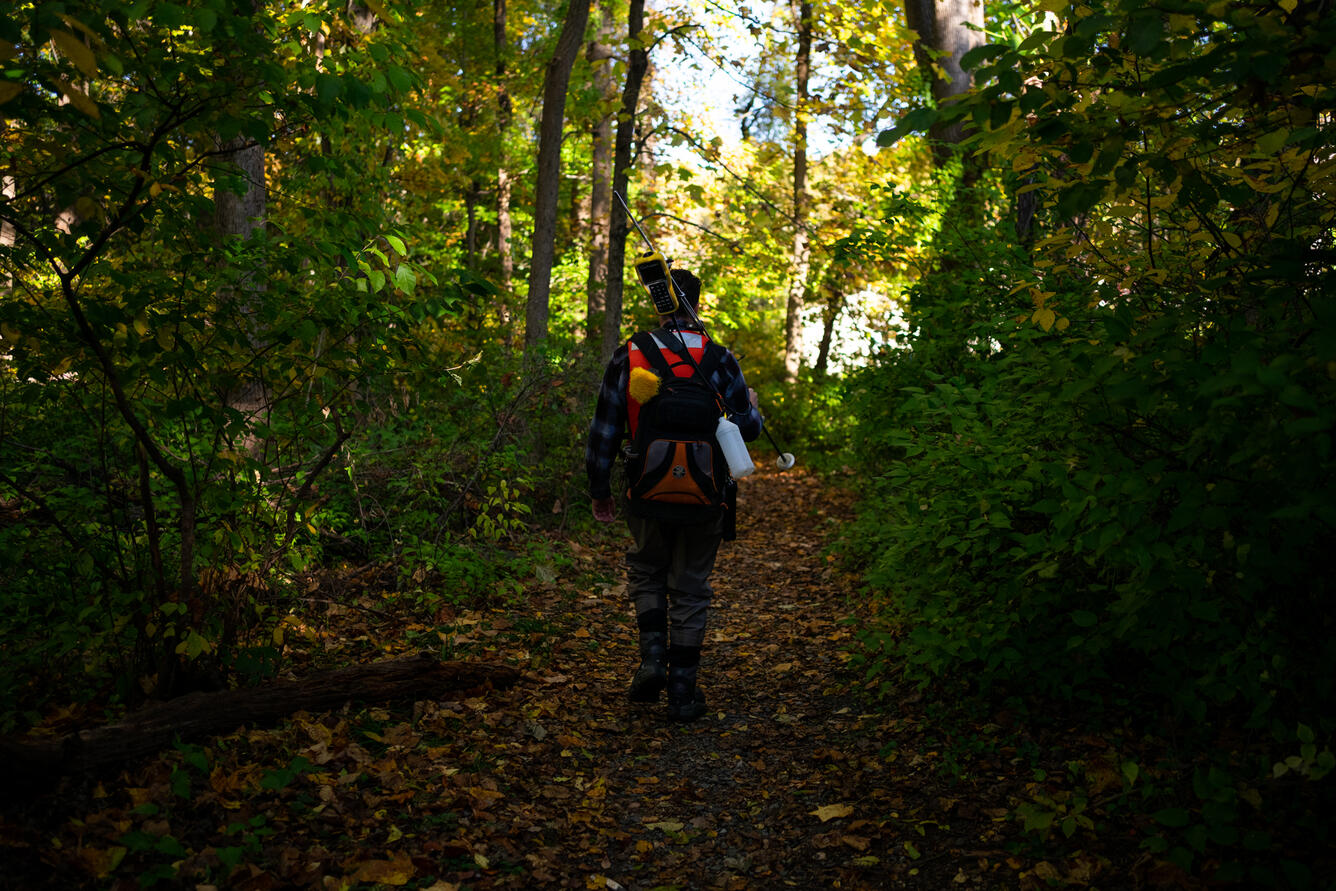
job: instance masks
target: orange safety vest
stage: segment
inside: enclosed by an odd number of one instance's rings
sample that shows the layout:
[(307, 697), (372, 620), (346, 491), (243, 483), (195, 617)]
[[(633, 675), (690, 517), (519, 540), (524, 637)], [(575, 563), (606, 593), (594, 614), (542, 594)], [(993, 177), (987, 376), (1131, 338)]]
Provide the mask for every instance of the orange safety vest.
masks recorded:
[[(636, 344), (628, 341), (628, 351), (629, 357), (627, 402), (629, 430), (633, 440), (636, 435), (641, 404), (630, 395), (629, 388), (630, 371), (640, 367), (652, 371), (650, 363)], [(680, 354), (664, 345), (664, 339), (659, 336), (658, 331), (651, 334), (660, 348), (663, 358), (671, 367), (676, 377), (688, 377), (697, 372), (695, 365), (681, 358)], [(683, 341), (678, 342), (676, 337), (668, 338), (673, 346), (680, 348), (681, 342), (685, 342), (690, 355), (697, 365), (703, 361), (706, 346), (710, 341), (702, 332), (692, 331), (677, 331)]]

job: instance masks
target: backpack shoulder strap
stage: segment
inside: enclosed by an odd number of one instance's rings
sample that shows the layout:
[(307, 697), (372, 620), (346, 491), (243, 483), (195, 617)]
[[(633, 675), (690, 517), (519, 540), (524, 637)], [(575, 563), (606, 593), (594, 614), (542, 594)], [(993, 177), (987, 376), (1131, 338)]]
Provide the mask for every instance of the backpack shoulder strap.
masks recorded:
[(631, 341), (639, 350), (658, 375), (663, 379), (672, 376), (671, 367), (663, 357), (660, 347), (653, 334), (646, 332), (639, 332), (632, 337)]
[(708, 385), (714, 388), (712, 377), (714, 371), (721, 363), (726, 353), (726, 349), (710, 340), (706, 345), (701, 359), (698, 366)]
[[(658, 348), (658, 343), (666, 344), (666, 348), (677, 358), (677, 365), (687, 364), (693, 366), (693, 374), (698, 374), (707, 388), (714, 390), (713, 372), (722, 362), (727, 353), (726, 349), (713, 341), (706, 339), (700, 362), (692, 362), (689, 349), (685, 349), (685, 343), (677, 332), (659, 328), (654, 331), (652, 335), (645, 335), (655, 347), (653, 354), (663, 355)], [(662, 366), (655, 365), (656, 370), (661, 372), (670, 371), (670, 367), (666, 362)], [(723, 398), (716, 390), (716, 396)]]

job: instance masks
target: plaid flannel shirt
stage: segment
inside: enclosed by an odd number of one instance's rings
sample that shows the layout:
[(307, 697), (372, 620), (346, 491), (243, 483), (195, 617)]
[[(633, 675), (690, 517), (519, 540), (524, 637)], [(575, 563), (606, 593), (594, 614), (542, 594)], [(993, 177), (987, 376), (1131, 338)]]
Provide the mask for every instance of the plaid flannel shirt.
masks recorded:
[[(586, 456), (586, 467), (591, 498), (597, 499), (611, 497), (611, 470), (627, 431), (627, 397), (630, 367), (628, 345), (622, 344), (616, 351), (605, 370), (593, 419), (590, 425)], [(729, 418), (737, 425), (744, 441), (752, 441), (761, 435), (763, 421), (759, 411), (751, 405), (745, 379), (735, 357), (725, 349), (725, 355), (711, 375), (711, 385), (722, 395)]]

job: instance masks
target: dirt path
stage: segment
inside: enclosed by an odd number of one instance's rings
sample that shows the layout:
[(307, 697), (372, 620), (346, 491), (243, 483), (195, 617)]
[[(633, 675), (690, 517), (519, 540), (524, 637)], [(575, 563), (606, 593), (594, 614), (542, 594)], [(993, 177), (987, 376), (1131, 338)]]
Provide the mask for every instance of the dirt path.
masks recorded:
[[(880, 755), (886, 725), (883, 717), (861, 714), (857, 699), (841, 692), (842, 648), (850, 634), (846, 582), (822, 553), (827, 538), (848, 510), (811, 476), (770, 474), (744, 481), (740, 539), (721, 550), (701, 678), (710, 709), (704, 719), (684, 727), (667, 721), (661, 706), (630, 705), (623, 694), (636, 660), (631, 614), (621, 584), (579, 599), (578, 635), (557, 649), (552, 667), (562, 678), (521, 706), (537, 713), (532, 731), (545, 737), (505, 770), (524, 779), (544, 828), (530, 831), (546, 864), (527, 877), (569, 886), (638, 889), (658, 888), (883, 887), (920, 881), (932, 886), (921, 862), (926, 837), (941, 824), (922, 820), (924, 787), (915, 773)], [(619, 553), (610, 549), (601, 557), (620, 566)], [(951, 881), (938, 870), (931, 870), (931, 882)], [(506, 884), (498, 876), (482, 884)]]

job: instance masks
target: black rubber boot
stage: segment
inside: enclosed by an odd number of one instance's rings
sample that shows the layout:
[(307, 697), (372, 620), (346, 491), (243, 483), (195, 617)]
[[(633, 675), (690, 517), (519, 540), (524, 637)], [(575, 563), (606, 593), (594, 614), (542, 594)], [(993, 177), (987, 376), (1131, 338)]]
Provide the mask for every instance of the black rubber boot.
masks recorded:
[(640, 630), (639, 635), (639, 644), (641, 663), (633, 677), (628, 694), (629, 700), (633, 702), (655, 702), (667, 683), (667, 632)]
[(706, 710), (704, 694), (696, 686), (699, 665), (680, 666), (676, 665), (669, 668), (667, 673), (668, 711), (670, 719), (681, 722), (690, 722), (702, 717)]

